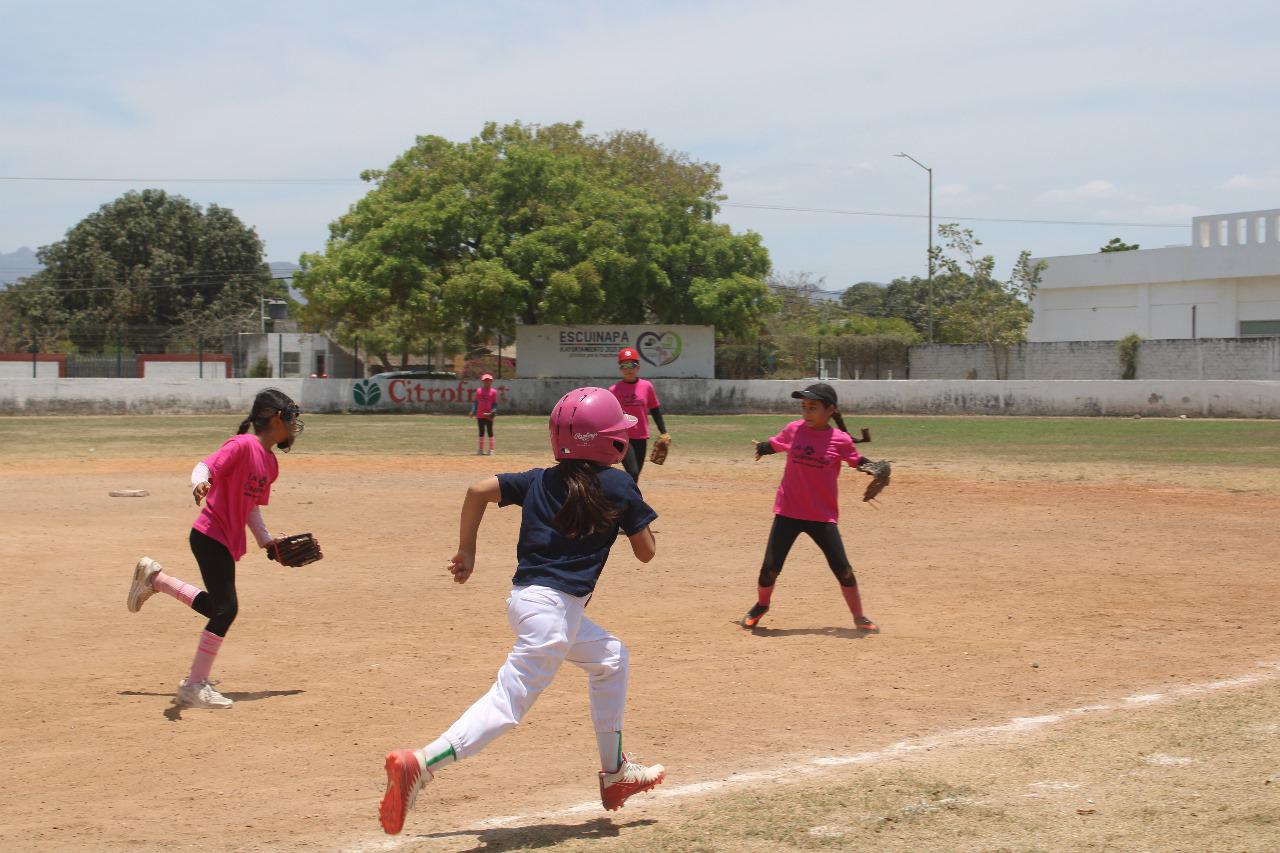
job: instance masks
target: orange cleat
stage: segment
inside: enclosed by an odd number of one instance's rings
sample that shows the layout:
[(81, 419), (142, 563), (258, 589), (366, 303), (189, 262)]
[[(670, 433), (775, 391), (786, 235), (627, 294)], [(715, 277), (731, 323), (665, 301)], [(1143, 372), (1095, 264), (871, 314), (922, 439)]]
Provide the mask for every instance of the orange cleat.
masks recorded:
[(406, 814), (411, 809), (422, 786), (433, 779), (433, 775), (419, 760), (414, 750), (403, 749), (390, 752), (386, 755), (385, 766), (387, 777), (387, 787), (379, 809), (380, 823), (387, 834), (397, 834), (402, 830)]
[(742, 626), (749, 629), (756, 627), (761, 619), (769, 610), (769, 606), (758, 603), (751, 607), (741, 621)]

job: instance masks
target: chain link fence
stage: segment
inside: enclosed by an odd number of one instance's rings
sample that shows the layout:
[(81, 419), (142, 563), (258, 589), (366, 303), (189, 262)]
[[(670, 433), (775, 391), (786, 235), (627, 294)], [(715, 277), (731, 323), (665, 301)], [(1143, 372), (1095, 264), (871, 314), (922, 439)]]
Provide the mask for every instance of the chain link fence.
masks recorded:
[(763, 339), (750, 343), (719, 343), (716, 350), (716, 377), (727, 379), (798, 379), (813, 378), (836, 379), (909, 379), (909, 351), (911, 344), (907, 339), (887, 336), (813, 336), (789, 335)]

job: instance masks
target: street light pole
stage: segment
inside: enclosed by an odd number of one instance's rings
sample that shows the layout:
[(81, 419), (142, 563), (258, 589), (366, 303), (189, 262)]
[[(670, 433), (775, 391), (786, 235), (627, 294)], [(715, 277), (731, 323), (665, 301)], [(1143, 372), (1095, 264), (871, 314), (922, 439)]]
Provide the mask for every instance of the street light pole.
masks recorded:
[(927, 322), (928, 342), (932, 344), (934, 340), (933, 325), (933, 283), (934, 271), (933, 244), (932, 240), (933, 234), (933, 192), (932, 188), (933, 180), (932, 169), (904, 152), (892, 156), (909, 159), (928, 173), (928, 318)]

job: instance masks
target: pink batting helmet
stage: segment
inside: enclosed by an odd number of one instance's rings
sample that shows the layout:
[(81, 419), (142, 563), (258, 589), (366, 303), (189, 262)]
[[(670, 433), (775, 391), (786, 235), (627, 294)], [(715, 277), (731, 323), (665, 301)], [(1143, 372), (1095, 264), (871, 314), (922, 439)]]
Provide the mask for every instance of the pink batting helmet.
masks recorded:
[(595, 387), (581, 387), (573, 390), (563, 396), (554, 407), (549, 420), (549, 430), (554, 459), (558, 460), (577, 459), (611, 465), (622, 461), (628, 447), (628, 430), (638, 422), (635, 417), (624, 413), (617, 399), (606, 389)]

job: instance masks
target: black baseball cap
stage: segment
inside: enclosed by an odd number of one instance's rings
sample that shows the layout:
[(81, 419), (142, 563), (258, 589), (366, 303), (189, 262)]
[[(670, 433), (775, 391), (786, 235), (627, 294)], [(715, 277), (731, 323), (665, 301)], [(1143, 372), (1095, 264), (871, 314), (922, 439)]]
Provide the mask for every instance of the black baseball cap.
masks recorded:
[(817, 400), (832, 406), (838, 406), (838, 398), (835, 390), (828, 383), (815, 383), (810, 385), (802, 391), (793, 391), (791, 397), (797, 399), (808, 399)]

